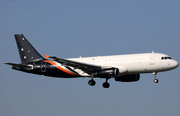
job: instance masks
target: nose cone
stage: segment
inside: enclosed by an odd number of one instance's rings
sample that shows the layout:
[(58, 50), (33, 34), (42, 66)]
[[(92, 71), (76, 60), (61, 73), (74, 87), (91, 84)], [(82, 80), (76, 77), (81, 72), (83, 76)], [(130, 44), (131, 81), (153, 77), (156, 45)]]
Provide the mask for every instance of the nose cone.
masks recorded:
[(173, 69), (178, 67), (179, 65), (179, 63), (177, 61), (173, 60), (172, 64), (171, 64), (173, 68)]

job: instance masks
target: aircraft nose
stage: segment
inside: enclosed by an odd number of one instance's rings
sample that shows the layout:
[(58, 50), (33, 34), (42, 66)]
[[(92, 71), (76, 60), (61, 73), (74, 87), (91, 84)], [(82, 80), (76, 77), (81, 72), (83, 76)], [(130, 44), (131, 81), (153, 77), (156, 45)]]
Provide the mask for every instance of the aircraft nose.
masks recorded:
[(174, 60), (172, 64), (174, 68), (176, 68), (180, 65), (179, 64), (178, 62)]

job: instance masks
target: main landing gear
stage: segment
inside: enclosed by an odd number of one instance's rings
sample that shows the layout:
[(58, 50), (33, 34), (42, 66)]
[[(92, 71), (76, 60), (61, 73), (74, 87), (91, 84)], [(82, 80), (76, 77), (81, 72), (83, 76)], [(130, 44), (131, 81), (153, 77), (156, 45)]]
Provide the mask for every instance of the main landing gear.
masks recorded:
[(159, 81), (160, 80), (156, 79), (157, 76), (157, 72), (153, 72), (154, 78), (154, 83), (158, 83)]
[[(106, 82), (105, 82), (101, 85), (105, 88), (109, 88), (110, 86), (111, 85), (107, 82), (109, 78), (106, 78)], [(94, 86), (96, 83), (93, 78), (92, 79), (88, 81), (88, 83), (90, 86)]]
[[(94, 76), (93, 72), (91, 75), (92, 79), (88, 81), (88, 83), (90, 86), (94, 86), (96, 83), (93, 78)], [(111, 85), (107, 82), (109, 78), (106, 78), (106, 82), (105, 82), (101, 85), (105, 88), (109, 88), (110, 86)]]
[(93, 86), (97, 83), (92, 79), (88, 81), (88, 84), (91, 86)]
[(90, 86), (94, 86), (96, 83), (93, 79), (94, 75), (93, 72), (91, 75), (92, 79), (88, 81), (88, 83)]
[(108, 78), (106, 78), (106, 82), (105, 82), (101, 85), (105, 88), (109, 88), (110, 86), (111, 85), (107, 82), (108, 80)]

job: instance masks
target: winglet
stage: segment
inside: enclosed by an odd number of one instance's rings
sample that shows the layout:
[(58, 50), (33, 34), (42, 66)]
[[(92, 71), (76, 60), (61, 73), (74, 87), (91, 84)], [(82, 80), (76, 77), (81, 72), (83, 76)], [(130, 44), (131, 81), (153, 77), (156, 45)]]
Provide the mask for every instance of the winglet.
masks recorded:
[(49, 59), (49, 56), (45, 54), (44, 54), (47, 60), (48, 57)]

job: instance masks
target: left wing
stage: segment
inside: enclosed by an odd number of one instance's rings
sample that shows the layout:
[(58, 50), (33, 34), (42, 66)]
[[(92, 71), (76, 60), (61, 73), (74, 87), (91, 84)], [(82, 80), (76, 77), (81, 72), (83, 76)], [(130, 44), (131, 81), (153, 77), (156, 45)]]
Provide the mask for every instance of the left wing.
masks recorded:
[(56, 56), (48, 56), (47, 58), (47, 55), (45, 55), (47, 59), (48, 57), (51, 58), (65, 66), (69, 66), (74, 68), (75, 69), (80, 69), (86, 73), (90, 75), (96, 70), (99, 70), (103, 68), (99, 65), (95, 65), (79, 62), (70, 60), (54, 57)]

